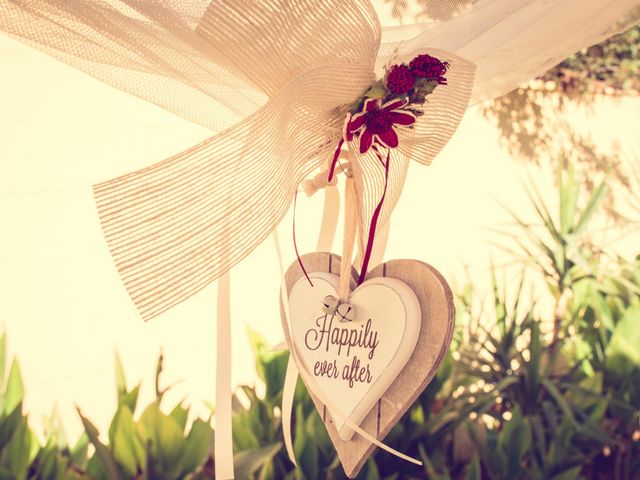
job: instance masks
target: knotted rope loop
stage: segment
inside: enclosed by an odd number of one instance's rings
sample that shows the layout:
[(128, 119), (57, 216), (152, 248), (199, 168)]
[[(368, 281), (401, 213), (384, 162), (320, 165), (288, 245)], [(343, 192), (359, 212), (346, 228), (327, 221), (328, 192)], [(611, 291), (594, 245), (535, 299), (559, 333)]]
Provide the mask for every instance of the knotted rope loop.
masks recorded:
[[(301, 187), (305, 194), (309, 197), (313, 196), (318, 191), (328, 187), (337, 185), (337, 177), (335, 174), (331, 180), (329, 180), (329, 170), (325, 169), (316, 174), (313, 178), (303, 180)], [(351, 169), (350, 163), (346, 162), (347, 163), (340, 163), (335, 169), (337, 173), (343, 173), (348, 177), (354, 177)]]

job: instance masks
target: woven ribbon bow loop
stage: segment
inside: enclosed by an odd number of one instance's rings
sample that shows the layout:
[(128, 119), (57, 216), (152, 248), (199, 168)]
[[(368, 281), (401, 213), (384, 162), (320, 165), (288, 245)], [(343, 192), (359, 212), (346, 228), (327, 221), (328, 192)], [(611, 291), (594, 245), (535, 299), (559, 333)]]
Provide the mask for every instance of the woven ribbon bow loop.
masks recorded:
[(320, 65), (338, 63), (366, 65), (373, 71), (381, 36), (381, 29), (376, 13), (369, 0), (221, 0), (212, 2), (204, 13), (195, 31), (210, 45), (211, 51), (215, 52), (215, 61), (237, 71), (270, 97), (277, 95), (292, 79), (304, 72)]
[(297, 77), (281, 92), (244, 121), (167, 160), (95, 186), (94, 191), (101, 223), (110, 251), (127, 290), (142, 317), (148, 320), (195, 294), (245, 257), (276, 227), (286, 212), (299, 183), (329, 156), (340, 134), (342, 115), (339, 108), (361, 95), (373, 79), (373, 72), (365, 65), (321, 65)]

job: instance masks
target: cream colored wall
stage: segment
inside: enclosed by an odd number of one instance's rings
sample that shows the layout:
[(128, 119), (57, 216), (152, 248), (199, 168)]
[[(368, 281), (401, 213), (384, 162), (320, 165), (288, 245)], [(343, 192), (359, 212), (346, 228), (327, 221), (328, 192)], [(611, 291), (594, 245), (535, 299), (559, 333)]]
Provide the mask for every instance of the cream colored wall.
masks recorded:
[[(164, 383), (180, 382), (170, 394), (169, 403), (186, 396), (199, 412), (207, 412), (202, 400), (212, 401), (214, 389), (215, 285), (149, 324), (143, 324), (136, 316), (110, 260), (96, 217), (90, 187), (93, 183), (160, 160), (208, 136), (206, 131), (120, 92), (12, 40), (1, 37), (0, 50), (0, 320), (8, 335), (10, 351), (19, 357), (26, 386), (26, 406), (36, 427), (56, 403), (73, 439), (81, 430), (72, 405), (77, 404), (104, 430), (115, 406), (114, 351), (120, 351), (130, 382), (143, 380), (142, 402), (152, 399), (155, 359), (161, 347), (166, 355)], [(463, 266), (468, 266), (474, 278), (483, 279), (491, 254), (498, 263), (504, 258), (489, 246), (487, 227), (496, 227), (508, 219), (495, 200), (507, 203), (516, 211), (530, 212), (520, 181), (528, 172), (551, 187), (548, 173), (524, 168), (499, 147), (497, 131), (476, 111), (469, 111), (456, 135), (431, 168), (412, 166), (404, 194), (394, 216), (387, 258), (417, 258), (434, 264), (451, 280), (462, 277)], [(277, 306), (279, 275), (272, 244), (269, 239), (232, 272), (234, 383), (255, 383), (255, 372), (244, 326), (249, 325), (277, 343), (281, 338)], [(612, 140), (637, 147), (638, 98), (599, 102), (593, 114), (574, 113), (576, 124), (594, 131), (599, 144), (609, 145)], [(320, 195), (312, 199), (300, 198), (298, 214), (299, 247), (304, 251), (313, 248), (319, 221)], [(288, 261), (294, 260), (291, 238), (291, 219), (289, 215), (279, 229)], [(637, 245), (638, 236), (627, 245)]]

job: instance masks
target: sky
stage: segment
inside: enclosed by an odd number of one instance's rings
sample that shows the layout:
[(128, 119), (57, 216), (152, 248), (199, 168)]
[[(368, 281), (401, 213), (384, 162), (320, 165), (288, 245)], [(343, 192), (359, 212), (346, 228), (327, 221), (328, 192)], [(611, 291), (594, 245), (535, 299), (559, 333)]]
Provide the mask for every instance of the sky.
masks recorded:
[[(168, 406), (186, 397), (197, 413), (207, 415), (206, 402), (213, 402), (215, 379), (215, 330), (216, 284), (146, 325), (138, 318), (117, 275), (101, 233), (90, 185), (165, 158), (207, 137), (208, 132), (158, 108), (101, 83), (7, 37), (0, 37), (0, 327), (6, 332), (10, 353), (19, 359), (26, 388), (25, 406), (36, 428), (56, 404), (71, 439), (82, 430), (73, 406), (78, 405), (104, 431), (116, 406), (114, 357), (117, 350), (123, 359), (130, 385), (142, 381), (142, 403), (152, 400), (155, 362), (160, 349), (165, 355), (165, 385), (177, 383), (167, 397)], [(474, 279), (486, 278), (490, 259), (502, 258), (489, 241), (488, 228), (504, 225), (509, 217), (499, 205), (500, 201), (526, 216), (532, 214), (521, 183), (530, 172), (550, 198), (553, 190), (550, 171), (530, 168), (512, 159), (500, 145), (497, 130), (476, 110), (469, 110), (456, 134), (430, 168), (412, 164), (403, 195), (392, 219), (391, 234), (385, 258), (416, 258), (435, 265), (454, 285), (461, 282), (467, 268)], [(257, 382), (246, 331), (247, 325), (263, 334), (272, 344), (283, 340), (278, 309), (279, 269), (270, 238), (232, 271), (233, 384)], [(590, 113), (575, 111), (571, 122), (590, 132), (600, 146), (637, 144), (635, 127), (640, 109), (640, 99), (600, 101)], [(301, 196), (298, 205), (298, 244), (302, 252), (313, 250), (320, 221), (321, 193), (309, 199)], [(287, 265), (295, 260), (291, 238), (291, 213), (278, 228)]]

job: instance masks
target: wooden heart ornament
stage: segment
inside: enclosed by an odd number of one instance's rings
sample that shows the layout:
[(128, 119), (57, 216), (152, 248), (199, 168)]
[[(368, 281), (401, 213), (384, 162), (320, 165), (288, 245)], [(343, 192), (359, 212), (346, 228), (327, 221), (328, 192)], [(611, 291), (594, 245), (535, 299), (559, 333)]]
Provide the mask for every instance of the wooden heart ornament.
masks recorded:
[[(340, 277), (336, 274), (321, 272), (313, 272), (309, 274), (313, 287), (305, 277), (298, 280), (289, 294), (289, 311), (292, 322), (293, 342), (307, 371), (313, 374), (318, 387), (330, 398), (339, 399), (340, 411), (358, 425), (372, 409), (402, 370), (414, 351), (420, 330), (421, 318), (420, 304), (414, 292), (403, 282), (394, 278), (379, 277), (368, 280), (354, 290), (349, 297), (349, 306), (356, 312), (352, 321), (344, 321), (339, 313), (330, 314), (322, 311), (322, 299), (328, 296), (338, 296)], [(333, 418), (341, 440), (351, 440), (354, 432), (347, 426)]]
[[(377, 439), (382, 440), (412, 404), (432, 379), (448, 348), (453, 331), (455, 311), (451, 291), (443, 277), (431, 266), (415, 260), (394, 260), (378, 266), (369, 272), (365, 283), (355, 288), (356, 271), (352, 269), (352, 291), (348, 302), (355, 308), (355, 318), (345, 322), (340, 315), (324, 313), (322, 301), (329, 295), (337, 296), (341, 258), (328, 252), (303, 255), (302, 260), (313, 283), (312, 288), (297, 262), (290, 267), (285, 276), (288, 292), (292, 339), (284, 325), (288, 343), (293, 342), (304, 368), (312, 377), (325, 396), (332, 399), (351, 420)], [(375, 447), (342, 423), (337, 424), (325, 406), (310, 392), (323, 420), (347, 475), (351, 478), (356, 476)]]

